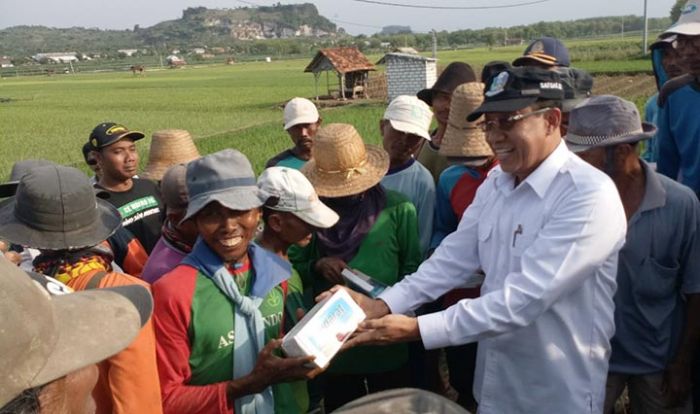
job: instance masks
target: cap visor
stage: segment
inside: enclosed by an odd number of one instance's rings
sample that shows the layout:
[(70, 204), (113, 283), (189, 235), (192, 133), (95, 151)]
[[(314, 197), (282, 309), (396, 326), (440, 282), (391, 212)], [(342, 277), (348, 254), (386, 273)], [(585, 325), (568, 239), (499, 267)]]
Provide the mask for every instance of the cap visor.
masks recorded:
[(535, 56), (524, 56), (517, 58), (513, 61), (512, 66), (525, 66), (531, 63), (535, 62), (550, 66), (558, 66), (555, 60), (547, 59)]
[(419, 91), (416, 95), (419, 99), (423, 101), (430, 106), (432, 106), (432, 102), (434, 95), (435, 91), (432, 89), (424, 89)]
[(312, 207), (306, 210), (290, 212), (306, 223), (314, 227), (323, 229), (332, 227), (334, 225), (338, 222), (339, 218), (338, 214), (319, 200), (313, 204)]
[(288, 122), (284, 125), (284, 129), (287, 130), (292, 127), (299, 124), (310, 124), (318, 122), (319, 117), (313, 116), (300, 116), (298, 117), (293, 119)]
[(666, 37), (675, 34), (686, 35), (693, 36), (700, 35), (700, 23), (696, 22), (689, 22), (687, 23), (683, 23), (676, 26), (670, 28), (661, 34), (662, 37)]
[(131, 344), (150, 317), (153, 306), (151, 295), (145, 287), (136, 285), (84, 291), (51, 297), (51, 302), (56, 319), (55, 323), (58, 339), (46, 364), (33, 380), (33, 386), (45, 384), (79, 369), (101, 361), (119, 352)]
[(431, 138), (428, 130), (421, 129), (421, 128), (411, 123), (394, 120), (389, 119), (391, 126), (396, 130), (405, 133), (419, 136), (431, 142)]
[(145, 136), (142, 132), (136, 131), (129, 131), (117, 136), (109, 142), (102, 145), (98, 148), (104, 148), (117, 142), (125, 138), (130, 138), (134, 141), (137, 141), (144, 138)]
[(84, 248), (94, 246), (109, 238), (121, 224), (121, 216), (117, 209), (107, 202), (101, 199), (96, 199), (96, 207), (98, 211), (98, 219), (92, 227), (82, 228), (66, 231), (45, 231), (33, 228), (18, 220), (14, 214), (15, 196), (0, 202), (0, 235), (13, 243), (42, 250), (67, 250)]
[(215, 192), (205, 193), (190, 199), (186, 215), (180, 222), (181, 223), (191, 218), (210, 203), (215, 201), (227, 208), (238, 211), (245, 211), (260, 207), (263, 205), (266, 200), (262, 199), (262, 195), (257, 186), (247, 186), (241, 187), (231, 188)]
[(531, 98), (506, 99), (489, 101), (485, 102), (473, 112), (467, 116), (467, 121), (472, 122), (476, 121), (482, 114), (493, 112), (513, 112), (527, 107), (537, 101), (536, 96)]

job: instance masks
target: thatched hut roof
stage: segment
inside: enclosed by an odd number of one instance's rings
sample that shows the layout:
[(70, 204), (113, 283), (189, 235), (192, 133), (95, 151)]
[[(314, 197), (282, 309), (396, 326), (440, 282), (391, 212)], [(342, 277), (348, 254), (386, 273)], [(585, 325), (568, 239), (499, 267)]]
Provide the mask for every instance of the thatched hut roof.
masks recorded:
[(311, 72), (316, 73), (329, 70), (334, 70), (341, 74), (359, 71), (371, 71), (376, 70), (374, 65), (355, 47), (342, 47), (338, 48), (328, 48), (319, 50), (311, 62), (303, 72)]

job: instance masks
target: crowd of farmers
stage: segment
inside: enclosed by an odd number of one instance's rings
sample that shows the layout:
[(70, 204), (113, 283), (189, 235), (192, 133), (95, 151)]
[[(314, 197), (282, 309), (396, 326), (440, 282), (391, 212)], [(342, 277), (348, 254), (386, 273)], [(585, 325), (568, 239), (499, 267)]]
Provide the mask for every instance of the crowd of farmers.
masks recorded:
[[(466, 62), (449, 63), (432, 87), (393, 99), (377, 123), (383, 146), (368, 145), (352, 124), (324, 123), (313, 101), (297, 96), (286, 103), (282, 120), (293, 146), (271, 158), (258, 178), (246, 156), (234, 148), (200, 155), (188, 131), (166, 130), (154, 132), (146, 168), (139, 172), (138, 142), (145, 134), (110, 121), (95, 126), (81, 150), (94, 176), (45, 160), (17, 160), (8, 181), (0, 186), (0, 413), (33, 414), (176, 414), (381, 412), (506, 413), (691, 413), (700, 411), (700, 207), (700, 0), (689, 0), (679, 19), (652, 44), (652, 58), (659, 92), (648, 100), (643, 118), (634, 103), (612, 95), (593, 96), (593, 77), (572, 66), (564, 43), (548, 36), (534, 40), (515, 62), (493, 61), (478, 73)], [(281, 350), (282, 339), (311, 307), (344, 288), (367, 316), (329, 365), (318, 367), (313, 356), (291, 357)], [(367, 295), (345, 284), (344, 269), (361, 272), (386, 287), (379, 295)]]

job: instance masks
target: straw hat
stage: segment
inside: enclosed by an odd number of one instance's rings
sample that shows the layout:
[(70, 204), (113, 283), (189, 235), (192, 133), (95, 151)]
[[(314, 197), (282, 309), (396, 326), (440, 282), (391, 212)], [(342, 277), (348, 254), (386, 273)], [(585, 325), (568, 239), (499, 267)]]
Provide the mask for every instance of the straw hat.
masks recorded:
[(185, 164), (200, 157), (199, 152), (196, 147), (189, 132), (184, 130), (172, 129), (155, 131), (152, 136), (148, 163), (141, 177), (156, 181), (160, 181), (165, 173), (171, 166), (179, 164)]
[(335, 123), (321, 128), (315, 137), (312, 149), (312, 157), (301, 170), (313, 185), (319, 196), (326, 197), (343, 197), (360, 193), (378, 184), (388, 170), (389, 164), (389, 156), (382, 148), (372, 145), (366, 145), (360, 135), (352, 125)]
[(485, 134), (477, 125), (478, 121), (472, 122), (467, 121), (467, 115), (480, 106), (483, 101), (484, 84), (479, 82), (470, 82), (458, 86), (453, 93), (451, 103), (447, 128), (440, 147), (439, 154), (448, 157), (488, 157), (494, 155), (485, 138)]

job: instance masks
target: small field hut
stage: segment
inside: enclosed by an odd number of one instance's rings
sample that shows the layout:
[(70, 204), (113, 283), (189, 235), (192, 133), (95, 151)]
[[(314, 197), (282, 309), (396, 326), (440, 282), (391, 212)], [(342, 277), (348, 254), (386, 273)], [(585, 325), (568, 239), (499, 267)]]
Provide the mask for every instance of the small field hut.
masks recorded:
[[(310, 72), (314, 74), (317, 100), (319, 96), (319, 82), (322, 72), (326, 72), (326, 83), (328, 95), (332, 97), (336, 96), (342, 99), (349, 97), (354, 98), (358, 96), (366, 97), (367, 86), (369, 71), (375, 71), (375, 66), (355, 47), (340, 47), (338, 48), (328, 48), (319, 50), (309, 65), (306, 67), (305, 72)], [(337, 76), (337, 84), (330, 81), (329, 72), (334, 71)]]
[(432, 87), (437, 78), (437, 60), (410, 53), (389, 53), (376, 63), (379, 65), (386, 64), (387, 93), (389, 102), (400, 95), (414, 95), (419, 91), (423, 89)]

